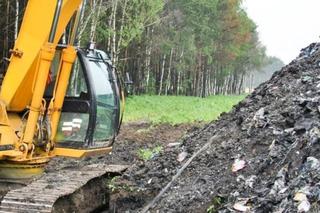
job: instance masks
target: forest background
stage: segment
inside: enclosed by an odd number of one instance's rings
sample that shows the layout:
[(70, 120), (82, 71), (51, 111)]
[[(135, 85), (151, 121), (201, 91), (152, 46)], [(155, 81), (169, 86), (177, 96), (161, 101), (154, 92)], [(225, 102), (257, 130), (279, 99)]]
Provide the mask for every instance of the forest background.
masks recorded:
[[(125, 79), (128, 74), (133, 82), (132, 93), (136, 95), (146, 94), (155, 95), (180, 95), (204, 97), (221, 94), (240, 94), (251, 91), (254, 87), (271, 76), (273, 72), (283, 66), (283, 62), (278, 58), (266, 55), (266, 48), (260, 43), (256, 24), (250, 19), (243, 8), (241, 0), (86, 0), (84, 6), (84, 13), (81, 18), (77, 41), (77, 45), (85, 47), (91, 42), (95, 42), (98, 48), (110, 53), (121, 77)], [(2, 15), (0, 19), (0, 70), (3, 75), (8, 64), (9, 51), (13, 46), (19, 31), (27, 0), (0, 0), (0, 10)], [(60, 42), (66, 42), (63, 37)]]

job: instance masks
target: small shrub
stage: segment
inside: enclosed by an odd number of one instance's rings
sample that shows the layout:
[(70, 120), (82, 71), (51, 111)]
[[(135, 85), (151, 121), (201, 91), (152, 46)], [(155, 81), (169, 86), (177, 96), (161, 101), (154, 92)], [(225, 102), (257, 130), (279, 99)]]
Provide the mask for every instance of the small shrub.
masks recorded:
[(117, 183), (119, 176), (115, 176), (117, 177), (113, 177), (111, 180), (107, 181), (107, 186), (110, 191), (111, 189), (111, 192), (114, 192), (119, 190), (123, 190), (129, 192), (133, 192), (134, 190), (135, 189), (127, 184), (122, 184), (118, 182)]
[(158, 155), (163, 149), (163, 147), (162, 146), (158, 146), (152, 149), (139, 149), (137, 154), (139, 158), (145, 161), (151, 160), (154, 156)]

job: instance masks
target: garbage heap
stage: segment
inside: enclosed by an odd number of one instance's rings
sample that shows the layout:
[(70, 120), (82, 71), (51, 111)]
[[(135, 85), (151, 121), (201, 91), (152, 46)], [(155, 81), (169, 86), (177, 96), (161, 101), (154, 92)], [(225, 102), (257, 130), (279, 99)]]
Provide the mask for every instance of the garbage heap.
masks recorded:
[[(150, 211), (169, 212), (311, 212), (319, 212), (320, 188), (320, 45), (315, 43), (302, 50), (298, 58), (274, 74), (271, 80), (259, 86), (255, 91), (239, 104), (229, 113), (221, 115), (219, 120), (211, 123), (203, 129), (196, 132), (183, 140), (180, 146), (167, 152), (144, 165), (140, 167), (146, 171), (127, 178), (136, 178), (137, 183), (146, 187), (150, 183), (149, 189), (155, 186), (161, 189), (184, 164), (192, 156), (211, 140), (210, 145), (198, 154), (171, 186), (152, 207)], [(168, 163), (168, 160), (176, 161)]]

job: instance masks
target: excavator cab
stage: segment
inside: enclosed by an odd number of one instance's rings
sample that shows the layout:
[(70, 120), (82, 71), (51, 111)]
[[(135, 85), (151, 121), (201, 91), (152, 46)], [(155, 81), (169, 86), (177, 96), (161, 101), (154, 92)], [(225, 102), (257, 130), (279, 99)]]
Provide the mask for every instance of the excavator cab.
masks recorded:
[[(87, 155), (89, 150), (99, 149), (103, 148), (108, 149), (112, 146), (115, 137), (118, 132), (120, 124), (120, 93), (118, 80), (115, 72), (112, 66), (111, 59), (105, 52), (95, 49), (77, 49), (77, 57), (73, 65), (65, 98), (57, 131), (55, 138), (56, 146), (56, 155), (68, 155), (71, 157), (81, 157), (77, 155)], [(55, 57), (52, 63), (46, 91), (46, 99), (51, 100), (54, 87), (62, 51), (66, 47), (59, 46), (56, 52)], [(81, 153), (76, 151), (82, 150)]]

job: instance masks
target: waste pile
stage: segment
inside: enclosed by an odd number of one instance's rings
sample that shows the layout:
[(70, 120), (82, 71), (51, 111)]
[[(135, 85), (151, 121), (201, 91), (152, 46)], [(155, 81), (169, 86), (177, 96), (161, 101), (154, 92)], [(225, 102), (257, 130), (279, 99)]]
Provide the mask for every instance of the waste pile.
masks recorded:
[[(142, 212), (253, 212), (320, 212), (320, 207), (318, 203), (320, 199), (320, 45), (315, 43), (302, 50), (298, 58), (274, 74), (271, 80), (261, 85), (229, 113), (221, 115), (220, 119), (211, 123), (181, 140), (179, 144), (168, 145), (163, 153), (147, 162), (139, 163), (129, 169), (119, 182), (130, 187), (131, 192), (115, 200), (115, 205), (121, 206), (127, 201), (126, 210)], [(152, 200), (163, 190), (158, 200)]]

